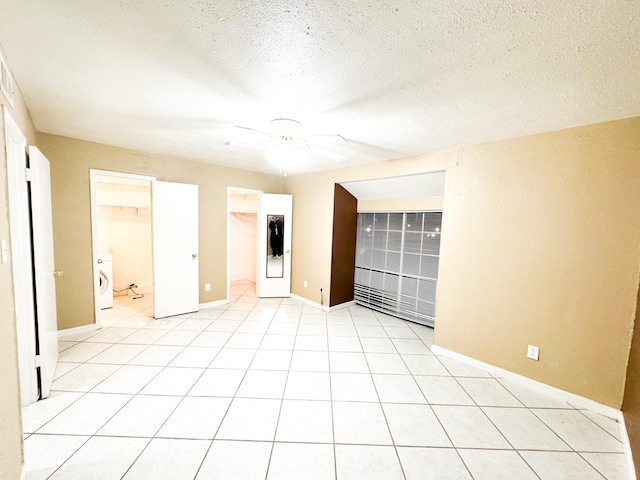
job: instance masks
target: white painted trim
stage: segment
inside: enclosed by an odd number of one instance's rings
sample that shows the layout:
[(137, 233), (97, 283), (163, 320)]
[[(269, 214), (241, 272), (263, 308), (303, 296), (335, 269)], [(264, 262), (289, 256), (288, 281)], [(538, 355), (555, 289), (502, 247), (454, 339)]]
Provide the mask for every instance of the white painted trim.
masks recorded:
[(20, 384), (20, 394), (22, 407), (38, 401), (38, 392), (36, 362), (36, 322), (35, 309), (36, 301), (33, 290), (33, 265), (31, 253), (32, 240), (30, 236), (31, 223), (29, 219), (29, 196), (26, 178), (26, 153), (27, 145), (26, 138), (6, 107), (2, 108), (2, 125), (0, 125), (0, 134), (4, 131), (6, 176), (9, 229), (8, 236), (10, 261), (8, 265), (12, 272), (13, 278), (14, 319), (16, 326), (16, 343)]
[(320, 303), (314, 302), (306, 298), (296, 294), (291, 293), (290, 298), (291, 298), (318, 309), (327, 312), (329, 311), (329, 307), (325, 306), (322, 306)]
[(62, 330), (58, 330), (58, 339), (62, 339), (65, 337), (75, 335), (82, 334), (97, 330), (101, 327), (94, 323), (94, 324), (85, 325), (66, 329)]
[(352, 306), (356, 306), (356, 302), (354, 301), (348, 301), (328, 308), (328, 312), (333, 312), (341, 310)]
[(356, 305), (354, 301), (345, 302), (341, 304), (332, 307), (326, 306), (321, 305), (320, 303), (314, 302), (304, 297), (295, 294), (291, 294), (291, 298), (302, 302), (306, 304), (329, 313), (340, 310)]
[(626, 459), (627, 472), (629, 480), (637, 480), (634, 463), (624, 417), (622, 411), (587, 398), (560, 389), (507, 370), (502, 369), (436, 345), (432, 345), (431, 350), (435, 355), (442, 355), (456, 360), (489, 373), (494, 376), (517, 383), (538, 392), (568, 403), (578, 409), (587, 409), (618, 421), (620, 436), (623, 446)]
[(632, 453), (627, 429), (623, 413), (622, 411), (619, 411), (618, 423), (619, 425), (621, 438), (623, 441), (624, 451), (626, 459), (627, 475), (629, 480), (637, 480), (634, 462)]
[(200, 303), (199, 306), (201, 308), (207, 308), (216, 307), (221, 305), (230, 304), (229, 299), (224, 299), (222, 300), (215, 301), (204, 303)]
[(597, 402), (582, 396), (568, 392), (521, 375), (483, 362), (436, 345), (433, 345), (431, 349), (434, 354), (448, 357), (456, 360), (484, 371), (496, 377), (512, 381), (532, 389), (538, 392), (568, 403), (578, 409), (587, 409), (613, 419), (618, 419), (620, 410)]
[[(26, 480), (26, 471), (24, 461), (21, 466), (20, 480)], [(23, 446), (24, 444), (24, 439), (23, 441)]]

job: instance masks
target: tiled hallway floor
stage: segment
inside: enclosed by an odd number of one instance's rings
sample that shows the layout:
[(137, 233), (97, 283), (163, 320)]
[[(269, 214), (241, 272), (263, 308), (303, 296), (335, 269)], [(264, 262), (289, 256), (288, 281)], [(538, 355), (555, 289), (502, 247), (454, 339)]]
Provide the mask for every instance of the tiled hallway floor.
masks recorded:
[(433, 330), (355, 306), (328, 314), (292, 299), (258, 299), (251, 283), (238, 283), (232, 288), (232, 304), (157, 321), (147, 317), (150, 299), (116, 298), (115, 309), (103, 311), (103, 330), (61, 340), (59, 364), (51, 398), (24, 408), (26, 479), (213, 479), (217, 480), (282, 479), (337, 479), (388, 480), (401, 479), (550, 480), (627, 479), (625, 460), (617, 422), (539, 394), (430, 352)]

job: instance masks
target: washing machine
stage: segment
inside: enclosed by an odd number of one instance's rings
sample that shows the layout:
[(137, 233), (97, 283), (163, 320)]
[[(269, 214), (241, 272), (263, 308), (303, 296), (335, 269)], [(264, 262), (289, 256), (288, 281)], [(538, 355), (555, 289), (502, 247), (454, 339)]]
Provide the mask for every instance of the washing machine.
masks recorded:
[(112, 308), (114, 303), (113, 288), (113, 279), (112, 256), (109, 254), (101, 254), (98, 258), (97, 262), (98, 264), (100, 291), (100, 309)]

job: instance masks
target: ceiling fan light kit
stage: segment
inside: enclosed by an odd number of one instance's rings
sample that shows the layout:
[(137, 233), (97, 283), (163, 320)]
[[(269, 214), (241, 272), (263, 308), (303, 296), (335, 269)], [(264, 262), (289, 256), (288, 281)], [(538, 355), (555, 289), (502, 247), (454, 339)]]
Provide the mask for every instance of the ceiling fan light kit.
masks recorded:
[[(263, 137), (257, 144), (261, 144), (267, 147), (265, 157), (269, 163), (280, 168), (284, 172), (301, 163), (307, 158), (306, 153), (328, 159), (332, 161), (339, 161), (345, 158), (343, 154), (318, 145), (316, 143), (337, 145), (348, 143), (343, 136), (336, 134), (312, 135), (306, 135), (300, 122), (293, 119), (281, 117), (270, 120), (268, 132), (250, 127), (238, 125), (235, 127), (255, 133)], [(225, 145), (232, 146), (237, 144), (229, 140)]]
[(286, 118), (277, 118), (270, 121), (271, 131), (275, 134), (280, 135), (284, 137), (289, 137), (302, 136), (302, 127), (301, 123), (295, 120)]

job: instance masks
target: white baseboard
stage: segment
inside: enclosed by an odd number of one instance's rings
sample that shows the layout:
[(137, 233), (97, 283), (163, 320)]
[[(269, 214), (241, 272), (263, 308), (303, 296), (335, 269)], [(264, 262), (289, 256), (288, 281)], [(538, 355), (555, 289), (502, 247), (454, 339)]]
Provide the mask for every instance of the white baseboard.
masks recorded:
[(303, 303), (323, 311), (329, 311), (328, 309), (329, 307), (321, 305), (320, 303), (314, 302), (306, 298), (296, 294), (290, 294), (290, 298), (300, 301)]
[(200, 308), (210, 308), (219, 306), (227, 304), (230, 304), (229, 299), (225, 299), (221, 300), (198, 304)]
[(568, 403), (579, 409), (587, 409), (616, 420), (619, 418), (620, 410), (597, 402), (582, 396), (568, 392), (521, 375), (483, 362), (436, 345), (434, 344), (431, 349), (434, 354), (449, 357), (489, 373), (499, 378), (503, 378), (525, 386), (538, 392)]
[(58, 330), (58, 338), (61, 339), (65, 337), (80, 334), (87, 333), (98, 329), (99, 327), (95, 323), (93, 324), (85, 325), (62, 330)]
[(448, 357), (496, 376), (522, 385), (538, 392), (568, 403), (579, 409), (584, 409), (592, 411), (613, 419), (617, 420), (624, 449), (629, 480), (637, 480), (627, 429), (622, 411), (579, 395), (568, 392), (521, 375), (483, 362), (436, 345), (432, 345), (431, 350), (434, 354)]
[(355, 305), (354, 301), (347, 302), (331, 307), (314, 302), (304, 297), (295, 294), (291, 294), (290, 297), (294, 299), (302, 302), (313, 307), (324, 311), (329, 313), (343, 309)]
[(329, 308), (328, 312), (333, 312), (341, 310), (356, 305), (356, 301), (349, 301), (330, 307)]

